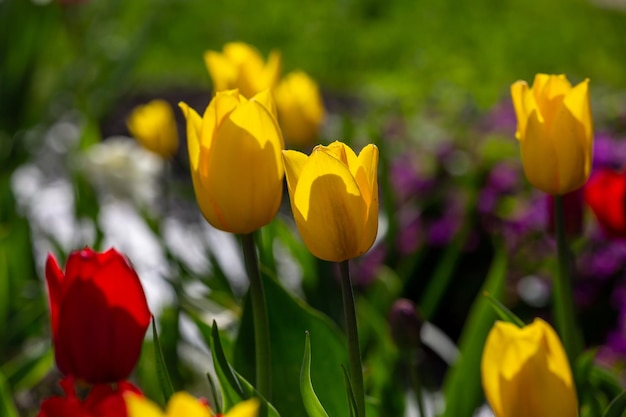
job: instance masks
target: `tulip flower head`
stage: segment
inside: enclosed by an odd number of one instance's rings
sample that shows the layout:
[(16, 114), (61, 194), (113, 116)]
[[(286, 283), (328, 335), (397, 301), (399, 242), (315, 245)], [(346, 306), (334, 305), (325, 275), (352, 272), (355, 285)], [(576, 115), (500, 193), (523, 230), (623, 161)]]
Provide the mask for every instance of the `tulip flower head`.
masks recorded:
[(496, 322), (488, 335), (483, 352), (481, 365), (482, 383), (486, 397), (496, 417), (576, 417), (578, 413), (576, 391), (566, 353), (556, 333), (551, 326), (541, 319), (535, 319), (533, 323), (522, 328), (510, 323)]
[(282, 199), (284, 169), (281, 159), (281, 152), (284, 148), (283, 138), (277, 122), (275, 105), (268, 89), (248, 100), (236, 90), (217, 93), (201, 117), (185, 103), (179, 103), (187, 120), (188, 149), (193, 183), (197, 200), (204, 216), (210, 224), (221, 230), (241, 234), (250, 233), (269, 223), (277, 213)]
[(372, 245), (376, 237), (378, 225), (378, 184), (377, 180), (378, 148), (372, 144), (365, 146), (358, 156), (347, 145), (337, 141), (327, 146), (316, 146), (309, 157), (297, 151), (284, 151), (283, 156), (292, 210), (297, 227), (304, 242), (313, 254), (323, 260), (339, 262), (354, 258), (366, 252)]
[(178, 133), (174, 113), (170, 104), (163, 100), (154, 100), (146, 104), (136, 107), (129, 116), (126, 122), (131, 135), (145, 148), (157, 154), (166, 159), (171, 158), (176, 152), (178, 148)]
[(48, 257), (46, 265), (46, 278), (49, 294), (52, 333), (56, 364), (63, 374), (91, 384), (106, 383), (115, 383), (128, 377), (138, 361), (144, 336), (151, 318), (144, 292), (139, 278), (127, 259), (113, 248), (101, 254), (87, 248), (70, 253), (64, 273), (52, 255)]
[(141, 397), (141, 392), (137, 387), (126, 381), (119, 381), (114, 387), (108, 384), (103, 384), (95, 385), (90, 391), (87, 397), (83, 401), (78, 397), (75, 390), (73, 378), (67, 377), (59, 381), (64, 392), (65, 396), (56, 396), (48, 398), (42, 401), (41, 407), (37, 417), (127, 417), (127, 409), (125, 401), (125, 395), (131, 394), (138, 397)]
[[(177, 392), (170, 398), (165, 412), (162, 412), (158, 406), (144, 397), (132, 394), (126, 395), (126, 401), (129, 417), (213, 417), (213, 415), (207, 406), (186, 392)], [(258, 417), (259, 403), (257, 399), (251, 399), (243, 402), (236, 405), (227, 413), (222, 417)]]
[(626, 172), (619, 172), (604, 168), (594, 171), (589, 181), (584, 188), (584, 198), (586, 202), (592, 210), (599, 223), (606, 234), (612, 237), (626, 237)]
[(589, 83), (588, 79), (573, 87), (564, 75), (555, 75), (537, 74), (531, 88), (525, 81), (518, 81), (511, 86), (511, 94), (518, 122), (516, 136), (520, 143), (521, 155), (524, 171), (529, 182), (535, 187), (549, 194), (560, 195), (576, 190), (586, 182), (590, 174), (593, 139), (593, 126), (589, 98)]
[(215, 92), (234, 89), (238, 89), (246, 98), (250, 98), (260, 92), (274, 87), (280, 78), (281, 64), (281, 57), (279, 52), (271, 51), (266, 64), (260, 54), (254, 47), (242, 42), (230, 42), (223, 47), (223, 52), (207, 51), (204, 55), (205, 64), (213, 82)]
[(318, 86), (312, 78), (302, 71), (296, 71), (287, 75), (275, 89), (274, 94), (278, 111), (280, 124), (288, 144), (300, 148), (308, 146), (317, 138), (319, 129), (325, 117), (325, 112)]

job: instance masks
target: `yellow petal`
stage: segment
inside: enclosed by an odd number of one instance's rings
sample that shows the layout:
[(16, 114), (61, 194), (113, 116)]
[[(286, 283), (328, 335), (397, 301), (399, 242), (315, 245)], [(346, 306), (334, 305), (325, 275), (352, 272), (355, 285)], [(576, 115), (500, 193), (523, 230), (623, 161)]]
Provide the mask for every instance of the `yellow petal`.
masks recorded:
[(564, 75), (551, 75), (545, 83), (541, 91), (535, 92), (535, 98), (542, 117), (549, 129), (555, 116), (561, 106), (563, 99), (567, 93), (571, 90), (571, 85)]
[(200, 403), (198, 399), (185, 392), (178, 392), (173, 394), (168, 403), (166, 411), (166, 417), (212, 417), (211, 413), (207, 407)]
[(144, 397), (137, 394), (132, 393), (124, 394), (124, 399), (126, 404), (128, 417), (165, 417), (158, 406), (151, 401)]
[(217, 92), (229, 89), (234, 88), (237, 79), (238, 71), (236, 65), (223, 55), (213, 51), (207, 51), (204, 55), (204, 59), (206, 67), (213, 82), (214, 91)]
[(535, 187), (547, 193), (554, 195), (559, 193), (560, 188), (559, 167), (558, 169), (559, 160), (554, 144), (551, 140), (544, 124), (540, 120), (537, 112), (533, 111), (529, 117), (524, 140), (520, 141), (520, 146), (522, 162), (525, 174), (529, 182)]
[(367, 218), (359, 247), (361, 253), (365, 253), (372, 245), (375, 240), (378, 229), (378, 182), (377, 178), (379, 153), (377, 146), (370, 144), (362, 149), (358, 157), (359, 168), (356, 174), (356, 179), (368, 209)]
[(264, 71), (264, 76), (267, 84), (267, 88), (272, 88), (277, 85), (278, 81), (279, 81), (282, 68), (282, 64), (281, 53), (276, 50), (272, 50), (269, 55)]
[(265, 107), (255, 101), (249, 101), (241, 104), (226, 117), (215, 131), (210, 150), (207, 157), (207, 173), (203, 180), (213, 199), (219, 206), (222, 222), (214, 226), (233, 233), (249, 233), (269, 223), (275, 215), (279, 207), (282, 195), (282, 180), (284, 172), (281, 156), (282, 146), (282, 138), (274, 119)]
[(202, 120), (196, 111), (183, 102), (179, 102), (179, 106), (183, 113), (186, 119), (187, 141), (190, 163), (192, 171), (197, 171), (199, 166), (200, 146), (200, 141), (199, 141), (202, 125)]
[(290, 195), (294, 195), (295, 189), (304, 166), (308, 161), (308, 156), (300, 152), (292, 150), (286, 150), (282, 152), (285, 171), (289, 193)]
[(229, 410), (225, 417), (257, 417), (259, 409), (259, 401), (256, 399), (252, 399), (239, 403)]
[(265, 89), (254, 96), (250, 99), (258, 102), (266, 108), (275, 119), (277, 119), (277, 114), (276, 105), (271, 93), (269, 89)]
[(292, 208), (297, 225), (304, 242), (312, 253), (319, 258), (329, 261), (343, 261), (359, 255), (359, 244), (363, 226), (366, 220), (367, 208), (355, 180), (346, 165), (340, 160), (318, 147), (313, 152), (300, 174), (295, 192), (291, 197)]
[(526, 97), (528, 90), (528, 84), (524, 81), (518, 81), (511, 85), (511, 94), (518, 125), (516, 133), (516, 137), (519, 141), (524, 138), (528, 114), (526, 107)]
[(573, 88), (565, 97), (563, 101), (563, 104), (580, 123), (584, 128), (584, 147), (591, 149), (593, 138), (593, 123), (589, 95), (589, 79), (586, 79)]

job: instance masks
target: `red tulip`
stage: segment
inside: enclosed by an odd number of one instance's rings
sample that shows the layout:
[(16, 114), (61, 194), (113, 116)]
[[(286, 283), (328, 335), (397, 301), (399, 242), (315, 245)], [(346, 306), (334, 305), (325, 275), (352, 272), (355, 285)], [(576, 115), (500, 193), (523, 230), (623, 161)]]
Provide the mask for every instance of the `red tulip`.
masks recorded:
[(58, 396), (45, 399), (42, 403), (37, 417), (127, 417), (127, 411), (124, 398), (125, 393), (132, 392), (141, 395), (141, 391), (137, 387), (126, 381), (118, 382), (115, 387), (105, 384), (100, 384), (93, 387), (85, 400), (81, 401), (77, 396), (74, 387), (74, 383), (72, 377), (68, 377), (61, 380), (60, 384), (66, 396)]
[(584, 189), (584, 195), (586, 203), (590, 206), (602, 228), (610, 237), (626, 237), (626, 173), (605, 169), (600, 169), (593, 173)]
[(92, 384), (117, 382), (128, 377), (138, 361), (143, 339), (151, 318), (144, 292), (138, 277), (128, 260), (113, 248), (101, 254), (87, 248), (70, 253), (64, 275), (53, 256), (48, 256), (46, 267), (46, 277), (49, 293), (53, 342), (57, 366), (63, 374)]

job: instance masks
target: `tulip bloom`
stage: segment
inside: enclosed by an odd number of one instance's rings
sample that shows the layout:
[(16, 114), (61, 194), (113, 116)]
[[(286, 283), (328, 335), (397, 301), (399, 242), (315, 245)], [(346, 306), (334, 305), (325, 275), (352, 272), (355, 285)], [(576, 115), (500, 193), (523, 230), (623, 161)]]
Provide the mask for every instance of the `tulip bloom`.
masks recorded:
[(193, 183), (197, 200), (203, 215), (212, 226), (224, 231), (242, 234), (250, 233), (269, 223), (277, 213), (282, 199), (284, 170), (280, 154), (284, 146), (282, 135), (277, 122), (274, 102), (268, 90), (248, 100), (236, 90), (217, 93), (201, 117), (185, 103), (179, 103), (187, 120), (188, 149)]
[(576, 417), (578, 413), (577, 397), (571, 371), (565, 351), (556, 333), (549, 324), (540, 319), (535, 319), (533, 323), (522, 328), (506, 322), (496, 322), (488, 335), (483, 352), (481, 365), (482, 383), (486, 397), (496, 417)]
[(278, 111), (280, 124), (287, 143), (300, 148), (310, 145), (316, 138), (320, 127), (325, 117), (325, 112), (318, 86), (312, 78), (302, 71), (296, 71), (287, 75), (275, 89), (274, 94)]
[[(197, 399), (185, 392), (178, 392), (171, 397), (164, 414), (157, 405), (144, 397), (132, 394), (126, 396), (129, 417), (214, 417), (209, 408)], [(259, 406), (258, 400), (252, 399), (243, 402), (236, 405), (227, 413), (222, 417), (257, 417)]]
[(271, 51), (266, 64), (256, 48), (242, 42), (230, 42), (223, 47), (223, 53), (212, 51), (205, 52), (204, 57), (205, 63), (212, 80), (215, 92), (234, 89), (238, 89), (246, 98), (250, 98), (260, 92), (274, 87), (279, 80), (281, 68), (281, 57), (279, 52)]
[(600, 169), (593, 173), (589, 181), (584, 188), (584, 198), (587, 204), (590, 206), (602, 228), (610, 237), (626, 237), (626, 173), (614, 171), (609, 169)]
[(549, 194), (560, 195), (576, 190), (585, 183), (590, 174), (593, 139), (593, 126), (589, 98), (589, 83), (588, 79), (573, 87), (564, 75), (555, 75), (537, 74), (531, 88), (523, 81), (518, 81), (511, 86), (511, 94), (518, 122), (516, 136), (520, 143), (521, 155), (524, 171), (529, 182), (535, 187)]
[(65, 394), (64, 396), (57, 396), (48, 398), (43, 401), (37, 417), (127, 417), (127, 410), (124, 395), (131, 393), (135, 396), (140, 397), (141, 393), (139, 389), (127, 381), (121, 381), (117, 383), (115, 387), (103, 384), (94, 386), (90, 391), (87, 397), (84, 401), (77, 396), (75, 391), (73, 378), (69, 377), (61, 380), (60, 384)]
[(100, 254), (87, 248), (70, 253), (64, 274), (54, 258), (49, 255), (46, 265), (46, 278), (49, 294), (52, 334), (57, 366), (62, 373), (91, 384), (106, 383), (115, 383), (128, 377), (135, 366), (139, 357), (143, 339), (151, 318), (146, 299), (139, 278), (125, 257), (113, 249)]
[(341, 142), (335, 142), (328, 146), (316, 146), (309, 157), (297, 151), (284, 151), (283, 155), (292, 210), (299, 231), (305, 244), (314, 255), (324, 260), (339, 262), (354, 258), (366, 252), (372, 245), (376, 237), (378, 225), (378, 185), (377, 178), (378, 150), (375, 145), (367, 145), (357, 157), (353, 150)]
[(144, 105), (139, 106), (134, 109), (126, 121), (128, 129), (133, 137), (145, 148), (157, 154), (166, 159), (171, 158), (176, 152), (178, 148), (178, 136), (177, 127), (173, 110), (169, 103), (163, 100), (154, 100)]

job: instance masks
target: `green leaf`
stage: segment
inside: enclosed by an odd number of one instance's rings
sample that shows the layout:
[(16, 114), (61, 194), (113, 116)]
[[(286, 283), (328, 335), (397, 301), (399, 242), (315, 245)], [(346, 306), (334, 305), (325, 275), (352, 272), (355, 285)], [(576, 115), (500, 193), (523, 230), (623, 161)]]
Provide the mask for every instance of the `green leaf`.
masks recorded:
[(219, 331), (215, 320), (212, 327), (211, 352), (217, 377), (222, 391), (223, 403), (223, 408), (227, 410), (236, 404), (248, 398), (245, 394), (235, 374), (227, 360), (222, 347), (219, 335)]
[(621, 417), (626, 415), (626, 391), (624, 391), (616, 397), (609, 405), (605, 411), (602, 417)]
[[(316, 387), (316, 394), (329, 416), (349, 416), (349, 411), (344, 392), (339, 386), (342, 376), (341, 365), (348, 363), (345, 339), (333, 322), (323, 315), (292, 296), (274, 280), (263, 276), (263, 281), (268, 311), (271, 340), (271, 364), (273, 387), (272, 403), (282, 416), (307, 416), (300, 394), (293, 388), (299, 386), (303, 352), (305, 348), (305, 341), (302, 334), (307, 330), (315, 336), (311, 341), (311, 359), (313, 366), (311, 370), (312, 385)], [(255, 371), (254, 360), (254, 330), (249, 296), (245, 303), (238, 337), (235, 344), (234, 363), (237, 370), (248, 380), (254, 380)]]
[(482, 294), (491, 304), (491, 306), (502, 320), (506, 322), (512, 323), (521, 328), (525, 326), (524, 322), (512, 312), (501, 302), (490, 293), (489, 291), (485, 290)]
[(154, 318), (152, 320), (152, 326), (154, 343), (155, 357), (155, 363), (158, 377), (162, 393), (164, 397), (166, 403), (168, 402), (170, 397), (174, 394), (174, 389), (168, 373), (160, 343), (158, 335)]
[(316, 395), (311, 381), (310, 374), (311, 358), (310, 337), (308, 331), (306, 333), (304, 355), (302, 362), (302, 366), (300, 374), (300, 390), (305, 409), (309, 417), (329, 417)]
[(13, 402), (11, 392), (9, 387), (3, 375), (0, 372), (0, 415), (4, 417), (18, 417), (18, 413), (16, 408)]
[(223, 407), (226, 411), (236, 404), (247, 399), (254, 397), (258, 397), (265, 408), (267, 409), (267, 417), (281, 417), (278, 412), (264, 397), (260, 395), (250, 383), (233, 369), (227, 360), (222, 347), (217, 324), (213, 321), (211, 344), (211, 351), (217, 377), (220, 383), (223, 397)]
[[(483, 348), (488, 334), (496, 318), (496, 314), (489, 303), (499, 302), (496, 297), (486, 298), (479, 294), (472, 305), (467, 321), (464, 326), (459, 345), (460, 353), (459, 358), (447, 375), (444, 384), (444, 389), (446, 400), (446, 408), (444, 416), (455, 417), (472, 417), (476, 408), (483, 402), (483, 395), (480, 383), (480, 366)], [(481, 292), (488, 292), (493, 294), (497, 297), (503, 297), (507, 268), (507, 253), (503, 245), (496, 245), (495, 253), (488, 275)]]

